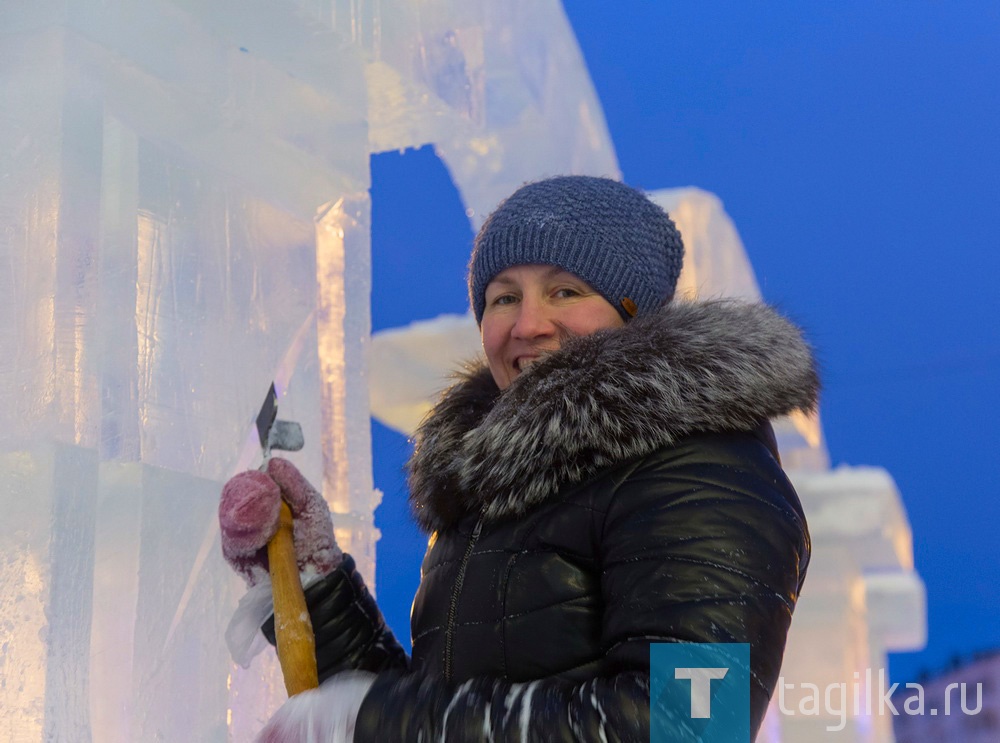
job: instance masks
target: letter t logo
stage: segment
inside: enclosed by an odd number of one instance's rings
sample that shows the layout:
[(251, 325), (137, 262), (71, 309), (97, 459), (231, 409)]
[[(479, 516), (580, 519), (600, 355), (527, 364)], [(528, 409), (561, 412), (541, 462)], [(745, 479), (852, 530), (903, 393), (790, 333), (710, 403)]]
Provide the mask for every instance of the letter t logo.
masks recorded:
[(729, 668), (687, 668), (677, 667), (675, 671), (675, 679), (690, 679), (691, 705), (691, 718), (696, 719), (711, 718), (711, 680), (723, 679), (728, 672)]
[(705, 743), (752, 743), (750, 705), (750, 647), (748, 643), (703, 643), (664, 642), (650, 644), (650, 743), (676, 743), (680, 739)]

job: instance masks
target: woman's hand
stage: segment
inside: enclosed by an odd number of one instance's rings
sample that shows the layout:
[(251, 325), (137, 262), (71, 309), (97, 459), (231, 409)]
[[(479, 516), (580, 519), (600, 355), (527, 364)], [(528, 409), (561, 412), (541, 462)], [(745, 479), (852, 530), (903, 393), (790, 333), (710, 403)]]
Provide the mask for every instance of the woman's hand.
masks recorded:
[(347, 671), (333, 676), (316, 689), (300, 693), (290, 699), (278, 710), (258, 736), (257, 743), (352, 743), (357, 716), (362, 703), (375, 678), (375, 674), (358, 671)]
[(294, 517), (294, 538), (298, 568), (304, 577), (323, 576), (340, 564), (342, 554), (336, 543), (329, 508), (320, 494), (288, 460), (273, 457), (268, 463), (267, 472), (249, 471), (236, 475), (227, 482), (222, 491), (219, 513), (223, 555), (229, 565), (252, 587), (266, 579), (268, 572), (266, 545), (277, 530), (280, 503), (283, 498), (288, 504)]

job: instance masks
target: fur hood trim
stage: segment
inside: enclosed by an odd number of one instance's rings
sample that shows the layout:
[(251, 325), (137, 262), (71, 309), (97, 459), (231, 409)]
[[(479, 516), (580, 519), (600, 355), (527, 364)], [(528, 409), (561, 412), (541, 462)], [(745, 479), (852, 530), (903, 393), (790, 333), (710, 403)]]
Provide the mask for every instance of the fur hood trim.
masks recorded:
[(671, 445), (686, 435), (700, 431), (753, 430), (762, 420), (816, 407), (819, 384), (813, 354), (798, 328), (766, 305), (725, 300), (708, 302), (674, 302), (656, 313), (633, 320), (624, 327), (567, 340), (559, 350), (541, 358), (501, 393), (483, 361), (467, 369), (436, 405), (416, 433), (414, 453), (408, 465), (411, 500), (418, 523), (428, 532), (448, 528), (469, 512), (480, 511), (488, 522), (521, 515), (547, 500), (563, 486), (586, 481), (607, 468)]

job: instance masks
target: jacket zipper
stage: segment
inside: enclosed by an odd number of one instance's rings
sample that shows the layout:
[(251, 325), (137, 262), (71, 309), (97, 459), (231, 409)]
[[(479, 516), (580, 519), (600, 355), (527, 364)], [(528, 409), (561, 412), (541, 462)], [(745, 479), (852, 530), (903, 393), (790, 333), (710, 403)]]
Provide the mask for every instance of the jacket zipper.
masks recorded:
[(446, 631), (444, 667), (444, 674), (445, 680), (450, 682), (452, 677), (454, 631), (459, 599), (462, 588), (467, 567), (473, 549), (480, 535), (484, 521), (480, 516), (470, 537), (461, 562), (450, 602)]

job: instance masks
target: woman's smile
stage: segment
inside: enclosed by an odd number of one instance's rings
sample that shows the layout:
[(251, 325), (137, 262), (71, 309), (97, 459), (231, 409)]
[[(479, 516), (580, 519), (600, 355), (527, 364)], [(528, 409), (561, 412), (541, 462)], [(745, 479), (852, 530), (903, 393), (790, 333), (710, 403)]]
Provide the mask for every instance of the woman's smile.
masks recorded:
[(587, 335), (603, 329), (621, 327), (624, 322), (616, 309), (600, 294), (579, 277), (555, 266), (541, 265), (518, 265), (506, 269), (491, 280), (486, 289), (486, 301), (481, 327), (483, 347), (494, 379), (501, 390), (506, 389), (518, 375), (546, 354), (559, 349), (565, 338)]

